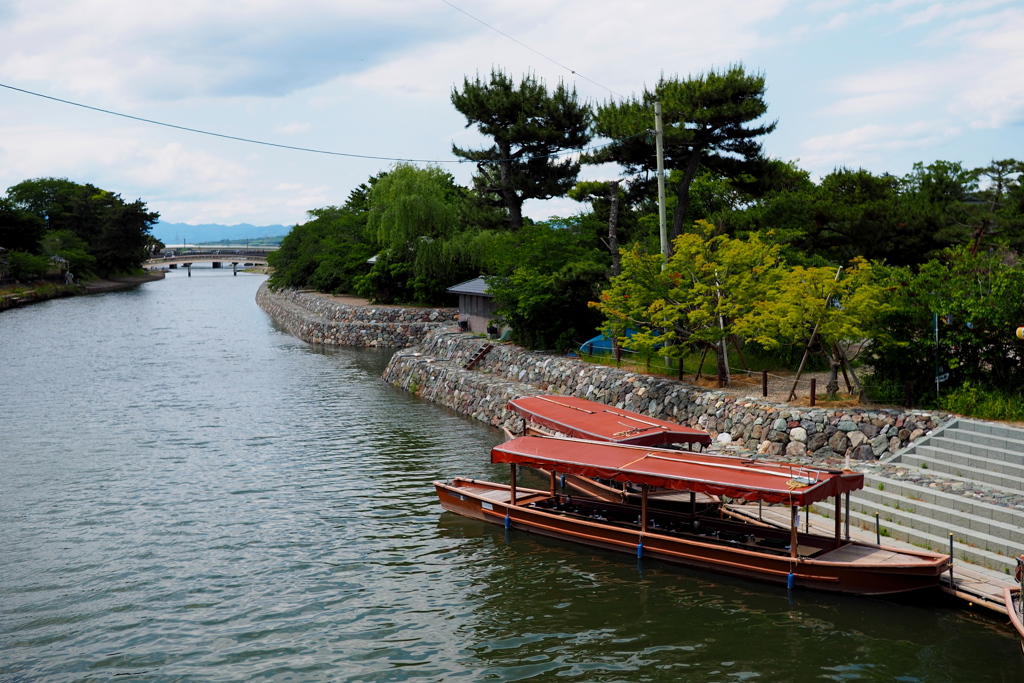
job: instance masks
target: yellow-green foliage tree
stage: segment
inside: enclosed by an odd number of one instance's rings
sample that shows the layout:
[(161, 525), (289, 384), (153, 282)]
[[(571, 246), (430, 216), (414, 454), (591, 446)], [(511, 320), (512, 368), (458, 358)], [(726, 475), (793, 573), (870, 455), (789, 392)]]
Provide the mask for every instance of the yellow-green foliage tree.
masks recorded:
[[(877, 282), (876, 273), (870, 262), (859, 258), (853, 260), (848, 267), (839, 269), (828, 267), (796, 267), (789, 269), (770, 286), (764, 298), (756, 303), (751, 311), (736, 322), (735, 331), (748, 341), (754, 341), (767, 348), (774, 348), (785, 343), (806, 343), (808, 350), (816, 346), (829, 362), (830, 376), (825, 389), (830, 396), (839, 392), (838, 373), (842, 364), (850, 359), (851, 349), (857, 354), (871, 336), (874, 321), (889, 309), (886, 289)], [(860, 383), (851, 366), (851, 374), (861, 391)]]
[(661, 255), (648, 254), (635, 247), (622, 253), (622, 273), (612, 279), (610, 288), (603, 293), (599, 301), (590, 303), (605, 315), (604, 333), (616, 338), (623, 347), (646, 354), (658, 354), (681, 359), (696, 348), (715, 352), (720, 378), (725, 376), (725, 341), (735, 330), (735, 324), (753, 311), (784, 273), (778, 246), (763, 243), (756, 234), (742, 240), (714, 234), (714, 226), (704, 221), (697, 221), (694, 232), (681, 235), (674, 241), (674, 252), (663, 270)]

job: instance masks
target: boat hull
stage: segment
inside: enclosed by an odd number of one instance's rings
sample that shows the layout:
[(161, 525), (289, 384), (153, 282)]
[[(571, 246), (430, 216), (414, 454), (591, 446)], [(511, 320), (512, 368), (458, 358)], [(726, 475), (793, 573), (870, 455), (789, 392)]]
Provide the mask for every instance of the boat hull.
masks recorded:
[(1024, 615), (1022, 615), (1021, 596), (1021, 589), (1018, 587), (1010, 588), (1008, 587), (1004, 589), (1004, 598), (1006, 610), (1011, 622), (1017, 633), (1018, 637), (1021, 642), (1022, 651), (1024, 651)]
[[(858, 543), (849, 543), (812, 549), (816, 557), (791, 558), (787, 551), (770, 552), (749, 546), (652, 529), (642, 533), (638, 524), (611, 523), (547, 511), (541, 507), (555, 500), (547, 491), (517, 488), (517, 505), (510, 505), (510, 486), (488, 482), (458, 479), (450, 483), (434, 482), (443, 509), (463, 516), (536, 534), (636, 556), (768, 582), (831, 592), (870, 595), (883, 595), (935, 588), (949, 558), (932, 553), (904, 551)], [(827, 546), (832, 540), (819, 538), (815, 541)]]

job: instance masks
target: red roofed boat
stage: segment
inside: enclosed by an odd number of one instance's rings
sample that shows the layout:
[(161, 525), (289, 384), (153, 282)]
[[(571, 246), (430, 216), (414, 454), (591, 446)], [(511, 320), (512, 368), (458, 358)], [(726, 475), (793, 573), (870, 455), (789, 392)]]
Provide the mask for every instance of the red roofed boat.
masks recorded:
[(583, 439), (646, 446), (659, 446), (673, 444), (688, 444), (691, 449), (695, 445), (702, 447), (712, 443), (712, 437), (706, 432), (663, 420), (584, 399), (569, 396), (540, 395), (515, 399), (509, 402), (507, 407), (528, 421), (565, 436)]
[[(556, 435), (597, 441), (648, 446), (686, 445), (689, 450), (700, 449), (712, 442), (712, 437), (706, 432), (645, 415), (572, 396), (540, 395), (513, 399), (506, 407), (525, 419), (524, 434)], [(565, 485), (593, 497), (612, 502), (639, 502), (639, 491), (631, 490), (624, 482), (615, 487), (593, 478), (564, 473)], [(668, 489), (651, 488), (648, 493), (651, 504), (657, 507), (677, 507), (690, 499), (685, 493)], [(717, 497), (700, 493), (693, 502), (703, 505), (716, 505), (720, 502)]]
[[(948, 556), (924, 551), (906, 551), (841, 538), (841, 518), (837, 515), (835, 537), (799, 531), (798, 507), (834, 497), (840, 511), (839, 497), (864, 486), (863, 474), (729, 457), (553, 437), (524, 436), (494, 447), (491, 452), (491, 462), (511, 464), (511, 485), (457, 478), (450, 483), (434, 482), (442, 508), (458, 514), (515, 529), (630, 554), (772, 582), (827, 591), (869, 595), (897, 593), (935, 587), (948, 564)], [(720, 517), (719, 512), (680, 511), (649, 508), (647, 491), (652, 487), (783, 504), (791, 507), (791, 529), (783, 530)], [(556, 493), (557, 472), (638, 484), (643, 492), (639, 506)], [(519, 488), (516, 482), (517, 464), (550, 471), (550, 491)]]

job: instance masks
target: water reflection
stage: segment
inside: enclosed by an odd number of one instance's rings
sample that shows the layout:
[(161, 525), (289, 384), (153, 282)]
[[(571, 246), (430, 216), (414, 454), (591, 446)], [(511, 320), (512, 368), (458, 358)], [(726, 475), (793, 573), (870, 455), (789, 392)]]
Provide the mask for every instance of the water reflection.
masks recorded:
[[(468, 648), (489, 666), (489, 671), (585, 680), (622, 680), (625, 672), (644, 671), (644, 676), (630, 680), (720, 680), (980, 680), (1010, 680), (1020, 673), (1015, 638), (992, 622), (967, 619), (955, 611), (869, 598), (837, 596), (802, 591), (789, 595), (781, 588), (644, 561), (641, 574), (627, 555), (610, 553), (512, 531), (509, 544), (502, 529), (445, 512), (438, 524), (439, 532), (461, 540), (468, 560), (462, 565), (471, 589), (465, 596), (477, 604), (472, 625), (464, 632), (475, 643)], [(992, 643), (995, 638), (1004, 657), (994, 656), (982, 665), (971, 656), (970, 643)]]
[[(198, 268), (129, 293), (54, 302), (0, 314), (0, 386), (5, 390), (5, 412), (0, 421), (0, 525), (3, 543), (0, 583), (0, 680), (286, 681), (517, 680), (602, 681), (893, 681), (1010, 681), (1024, 677), (1024, 660), (1012, 635), (1001, 624), (942, 609), (798, 592), (729, 579), (530, 536), (441, 512), (431, 482), (461, 476), (507, 481), (509, 468), (488, 463), (488, 449), (503, 438), (498, 431), (414, 398), (378, 379), (390, 352), (310, 347), (277, 329), (252, 302), (260, 279)], [(522, 473), (523, 485), (546, 488), (546, 480)]]

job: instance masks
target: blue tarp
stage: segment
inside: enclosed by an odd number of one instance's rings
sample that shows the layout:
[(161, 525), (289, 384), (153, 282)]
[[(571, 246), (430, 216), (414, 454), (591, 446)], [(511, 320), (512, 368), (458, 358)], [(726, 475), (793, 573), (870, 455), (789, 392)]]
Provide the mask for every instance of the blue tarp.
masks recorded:
[[(613, 352), (612, 339), (604, 335), (598, 335), (580, 345), (579, 349), (581, 353), (590, 354), (609, 354)], [(634, 330), (627, 330), (625, 337), (631, 337), (637, 332)], [(662, 346), (659, 343), (658, 347)]]

